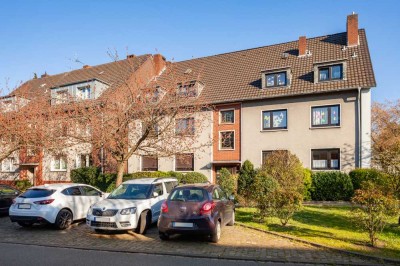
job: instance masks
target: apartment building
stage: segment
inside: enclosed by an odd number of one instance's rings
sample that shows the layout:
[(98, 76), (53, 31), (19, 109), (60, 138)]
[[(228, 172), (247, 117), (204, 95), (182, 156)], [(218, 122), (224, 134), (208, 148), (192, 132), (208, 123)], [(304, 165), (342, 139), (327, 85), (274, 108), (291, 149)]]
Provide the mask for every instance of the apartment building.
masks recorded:
[[(177, 89), (190, 89), (201, 84), (201, 88), (193, 95), (213, 108), (198, 115), (207, 117), (208, 124), (197, 134), (199, 143), (208, 143), (203, 149), (186, 154), (177, 154), (166, 158), (135, 155), (128, 160), (127, 172), (163, 170), (167, 171), (173, 170), (182, 172), (197, 171), (203, 173), (213, 182), (221, 168), (227, 168), (233, 173), (237, 172), (242, 163), (246, 160), (253, 162), (256, 167), (260, 167), (272, 150), (287, 150), (297, 155), (305, 167), (318, 171), (323, 170), (348, 171), (357, 167), (369, 167), (371, 158), (371, 88), (376, 86), (365, 30), (358, 28), (358, 14), (352, 14), (347, 17), (346, 32), (310, 38), (303, 36), (294, 41), (172, 63), (175, 69), (191, 81), (187, 86), (177, 85)], [(119, 62), (83, 69), (60, 75), (80, 77), (68, 80), (63, 79), (57, 80), (57, 86), (48, 86), (56, 96), (66, 86), (76, 92), (81, 87), (101, 86), (101, 91), (107, 91), (113, 82), (99, 74), (103, 68), (110, 68), (117, 64), (123, 69), (123, 59)], [(53, 165), (57, 167), (45, 170), (42, 176), (52, 176), (53, 170), (63, 170), (64, 174), (54, 179), (68, 181), (68, 174), (77, 158), (84, 158), (78, 154), (73, 158), (53, 161), (49, 158), (43, 161), (43, 165)], [(177, 122), (177, 129), (192, 127), (197, 117)], [(148, 55), (135, 58), (139, 60), (135, 73), (153, 56)], [(39, 85), (48, 83), (50, 76), (32, 81)], [(80, 92), (83, 97), (92, 97), (85, 89)], [(86, 165), (90, 164), (89, 159), (78, 159)], [(14, 172), (6, 171), (9, 177), (18, 170), (17, 166)], [(3, 171), (0, 176), (3, 180), (7, 178)], [(82, 155), (89, 157), (89, 150)], [(4, 169), (10, 169), (6, 161)], [(16, 164), (21, 169), (23, 164)]]

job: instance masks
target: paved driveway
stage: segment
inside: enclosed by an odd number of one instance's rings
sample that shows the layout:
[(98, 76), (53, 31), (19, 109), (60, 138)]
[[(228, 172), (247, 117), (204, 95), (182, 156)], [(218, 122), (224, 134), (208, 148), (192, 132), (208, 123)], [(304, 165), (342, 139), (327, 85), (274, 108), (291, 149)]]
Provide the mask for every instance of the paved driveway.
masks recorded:
[(56, 230), (49, 226), (35, 226), (31, 228), (23, 228), (10, 222), (9, 217), (0, 217), (0, 242), (7, 243), (15, 243), (84, 249), (115, 251), (139, 253), (165, 254), (185, 256), (238, 259), (275, 262), (308, 263), (316, 264), (373, 265), (381, 264), (380, 262), (367, 260), (357, 257), (311, 246), (237, 226), (223, 228), (221, 240), (218, 244), (211, 243), (202, 237), (184, 236), (177, 236), (166, 242), (159, 240), (156, 226), (152, 226), (144, 237), (131, 232), (123, 233), (98, 234), (89, 229), (84, 223), (76, 223), (69, 229), (62, 231)]

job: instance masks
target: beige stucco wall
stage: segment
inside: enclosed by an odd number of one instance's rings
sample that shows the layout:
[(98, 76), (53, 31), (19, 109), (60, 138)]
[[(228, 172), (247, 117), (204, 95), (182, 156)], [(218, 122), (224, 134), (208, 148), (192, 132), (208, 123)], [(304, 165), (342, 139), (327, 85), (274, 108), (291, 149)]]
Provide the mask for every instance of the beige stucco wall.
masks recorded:
[[(354, 91), (289, 98), (273, 99), (262, 101), (242, 103), (242, 161), (247, 159), (254, 163), (255, 167), (260, 167), (262, 162), (262, 151), (267, 150), (274, 150), (281, 149), (288, 150), (297, 155), (305, 167), (311, 168), (311, 149), (336, 148), (340, 148), (340, 168), (344, 171), (349, 171), (356, 166), (357, 117), (357, 90)], [(340, 104), (341, 124), (339, 128), (311, 128), (311, 106), (330, 105), (332, 104)], [(287, 123), (288, 129), (276, 131), (262, 131), (262, 111), (273, 110), (276, 109), (287, 109)]]
[[(212, 181), (212, 171), (211, 167), (212, 157), (212, 134), (213, 130), (212, 123), (213, 115), (212, 111), (205, 111), (200, 113), (195, 116), (195, 120), (198, 119), (204, 124), (201, 126), (201, 130), (196, 130), (196, 140), (194, 145), (201, 148), (194, 149), (194, 171), (202, 173), (207, 176), (210, 181)], [(158, 167), (159, 171), (175, 171), (175, 159), (173, 155), (168, 157), (158, 157)], [(137, 155), (133, 155), (128, 162), (128, 169), (129, 173), (141, 171), (141, 157)], [(179, 152), (179, 146), (175, 149)]]

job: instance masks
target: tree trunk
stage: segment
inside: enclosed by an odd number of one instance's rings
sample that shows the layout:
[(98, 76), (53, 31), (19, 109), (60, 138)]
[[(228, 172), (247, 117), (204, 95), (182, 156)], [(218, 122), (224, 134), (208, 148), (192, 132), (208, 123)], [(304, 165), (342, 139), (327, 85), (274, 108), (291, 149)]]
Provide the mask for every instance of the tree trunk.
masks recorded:
[(123, 182), (123, 178), (126, 162), (127, 161), (121, 161), (123, 162), (118, 162), (117, 165), (117, 172), (116, 187), (117, 187)]

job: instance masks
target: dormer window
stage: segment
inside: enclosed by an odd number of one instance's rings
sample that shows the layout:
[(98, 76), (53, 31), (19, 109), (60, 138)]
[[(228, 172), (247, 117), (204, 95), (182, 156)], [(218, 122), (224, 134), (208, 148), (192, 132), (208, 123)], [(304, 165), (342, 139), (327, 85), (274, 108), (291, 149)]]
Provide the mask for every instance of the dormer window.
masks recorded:
[(314, 66), (314, 83), (324, 82), (335, 81), (346, 80), (347, 64), (346, 59), (343, 59), (339, 60), (331, 61), (327, 62), (323, 62), (315, 63)]
[(199, 96), (201, 92), (204, 87), (203, 83), (202, 83), (198, 81), (194, 80), (189, 82), (183, 83), (178, 83), (177, 86), (177, 95), (183, 97), (195, 97)]
[(335, 80), (339, 80), (343, 78), (343, 65), (341, 64), (337, 64), (339, 65), (333, 65), (325, 67), (319, 67), (318, 70), (319, 77), (319, 81), (326, 81)]
[(262, 76), (262, 88), (268, 88), (285, 87), (290, 85), (290, 79), (291, 77), (290, 72), (290, 68), (279, 68), (281, 69), (277, 69), (265, 70), (261, 72)]
[(85, 86), (77, 87), (77, 98), (83, 100), (90, 99), (91, 97), (91, 90), (90, 85)]
[(274, 87), (281, 86), (285, 86), (287, 82), (286, 81), (286, 72), (279, 72), (281, 73), (268, 74), (266, 77), (267, 87)]

